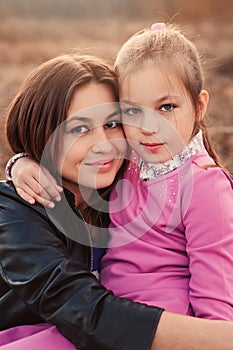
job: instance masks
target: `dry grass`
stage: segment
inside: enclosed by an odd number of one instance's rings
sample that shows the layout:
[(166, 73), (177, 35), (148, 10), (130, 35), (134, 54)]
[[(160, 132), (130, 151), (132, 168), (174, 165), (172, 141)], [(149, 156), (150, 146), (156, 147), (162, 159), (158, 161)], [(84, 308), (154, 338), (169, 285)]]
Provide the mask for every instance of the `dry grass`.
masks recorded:
[[(74, 49), (78, 49), (86, 53), (96, 54), (106, 58), (112, 62), (117, 51), (123, 42), (134, 32), (149, 24), (152, 20), (127, 20), (123, 17), (100, 20), (70, 19), (61, 18), (45, 19), (25, 17), (6, 17), (1, 19), (0, 24), (0, 122), (1, 139), (0, 144), (0, 175), (3, 179), (5, 164), (11, 153), (5, 142), (3, 125), (6, 112), (6, 107), (16, 92), (20, 84), (31, 70), (41, 62), (56, 54)], [(232, 46), (233, 28), (232, 21), (219, 18), (217, 23), (213, 18), (198, 21), (190, 19), (187, 25), (190, 34), (196, 42), (200, 50), (205, 53), (207, 61), (206, 69), (207, 85), (211, 95), (209, 111), (211, 131), (216, 148), (227, 168), (233, 173), (233, 160), (231, 154), (231, 150), (233, 146), (233, 125), (232, 121), (233, 103), (233, 88), (232, 84), (233, 70), (233, 50)], [(186, 21), (182, 22), (186, 27)]]

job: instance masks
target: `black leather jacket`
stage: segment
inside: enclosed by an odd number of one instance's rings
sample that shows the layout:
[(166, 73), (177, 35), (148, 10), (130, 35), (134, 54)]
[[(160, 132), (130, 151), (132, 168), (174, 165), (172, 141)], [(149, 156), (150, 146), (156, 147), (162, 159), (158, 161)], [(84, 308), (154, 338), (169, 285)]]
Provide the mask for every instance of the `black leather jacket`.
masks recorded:
[[(18, 197), (11, 183), (0, 182), (0, 326), (1, 330), (18, 325), (46, 322), (56, 325), (60, 332), (65, 336), (80, 350), (86, 349), (91, 350), (144, 350), (149, 349), (161, 314), (163, 309), (151, 307), (114, 296), (112, 292), (104, 288), (90, 271), (91, 257), (91, 249), (89, 245), (89, 235), (85, 223), (80, 220), (72, 223), (73, 217), (70, 213), (71, 207), (76, 217), (73, 195), (67, 194), (57, 206), (57, 210), (49, 212), (38, 204), (31, 206)], [(67, 231), (70, 238), (74, 234), (81, 236), (82, 245), (67, 237)], [(70, 220), (63, 220), (66, 216)]]

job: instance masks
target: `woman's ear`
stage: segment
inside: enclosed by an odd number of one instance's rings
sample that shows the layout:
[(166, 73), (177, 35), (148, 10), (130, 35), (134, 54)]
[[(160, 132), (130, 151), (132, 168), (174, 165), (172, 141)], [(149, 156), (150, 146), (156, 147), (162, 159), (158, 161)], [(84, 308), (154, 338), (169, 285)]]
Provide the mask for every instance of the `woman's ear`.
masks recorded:
[(198, 106), (199, 114), (198, 112), (198, 117), (199, 121), (202, 120), (206, 112), (208, 106), (209, 98), (209, 94), (206, 90), (202, 90), (200, 94), (199, 95)]

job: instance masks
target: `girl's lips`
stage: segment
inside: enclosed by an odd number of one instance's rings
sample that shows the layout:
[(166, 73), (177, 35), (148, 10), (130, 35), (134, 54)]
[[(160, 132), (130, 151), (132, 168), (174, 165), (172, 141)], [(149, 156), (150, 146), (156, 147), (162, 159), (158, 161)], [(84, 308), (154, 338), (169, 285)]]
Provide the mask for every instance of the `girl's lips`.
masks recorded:
[(162, 143), (141, 143), (142, 146), (148, 150), (148, 151), (153, 153), (158, 151), (164, 144)]

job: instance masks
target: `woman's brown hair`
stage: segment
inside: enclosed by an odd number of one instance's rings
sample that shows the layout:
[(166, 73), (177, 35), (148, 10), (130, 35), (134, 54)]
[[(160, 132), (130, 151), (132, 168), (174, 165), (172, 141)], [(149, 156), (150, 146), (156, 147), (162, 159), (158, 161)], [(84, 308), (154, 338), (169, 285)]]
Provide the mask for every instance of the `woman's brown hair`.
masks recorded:
[[(105, 84), (109, 86), (118, 101), (118, 89), (117, 80), (113, 69), (99, 58), (90, 56), (74, 54), (64, 54), (56, 57), (42, 64), (31, 73), (22, 85), (18, 93), (10, 105), (6, 123), (6, 132), (8, 141), (14, 153), (27, 152), (33, 160), (40, 162), (45, 147), (51, 135), (62, 122), (66, 119), (69, 107), (73, 97), (78, 88), (92, 82)], [(56, 153), (59, 153), (59, 145), (57, 145)]]
[[(103, 84), (109, 87), (118, 102), (118, 86), (115, 72), (109, 65), (99, 58), (87, 55), (71, 54), (64, 54), (49, 60), (42, 64), (31, 73), (22, 85), (18, 93), (10, 105), (6, 123), (6, 133), (8, 141), (12, 149), (15, 153), (24, 152), (28, 153), (31, 159), (40, 163), (45, 147), (49, 141), (51, 136), (61, 123), (66, 119), (69, 107), (73, 97), (78, 88), (93, 82)], [(53, 163), (49, 168), (51, 172), (57, 162), (60, 147), (58, 135), (56, 133), (55, 143), (51, 149), (53, 153), (50, 156), (50, 162)], [(82, 210), (85, 219), (93, 222), (95, 221), (92, 208), (88, 206)], [(107, 199), (112, 186), (108, 187), (110, 188), (99, 191), (103, 198)]]

